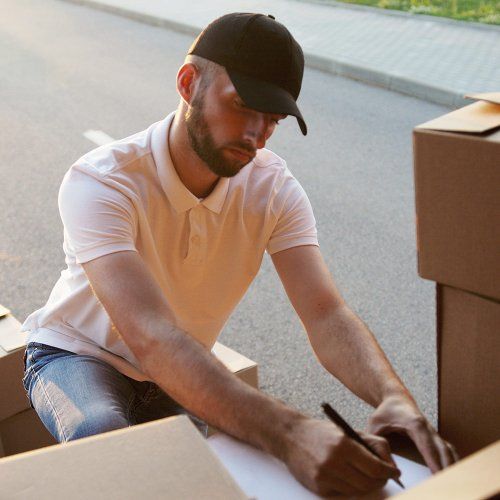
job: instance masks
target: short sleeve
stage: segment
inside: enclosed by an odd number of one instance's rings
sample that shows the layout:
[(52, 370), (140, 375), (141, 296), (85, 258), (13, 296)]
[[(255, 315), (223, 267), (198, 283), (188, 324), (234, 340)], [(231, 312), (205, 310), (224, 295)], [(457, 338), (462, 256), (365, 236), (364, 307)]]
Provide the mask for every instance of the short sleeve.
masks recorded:
[(102, 180), (73, 168), (66, 174), (60, 187), (58, 201), (60, 214), (64, 227), (64, 238), (65, 250), (73, 253), (78, 263), (84, 263), (110, 253), (127, 250), (135, 250), (135, 213), (132, 202), (116, 188), (105, 184)]
[(311, 204), (305, 191), (296, 179), (290, 174), (288, 174), (274, 201), (274, 209), (277, 217), (277, 221), (266, 248), (267, 252), (271, 254), (296, 246), (309, 245), (319, 246), (317, 235), (316, 223)]

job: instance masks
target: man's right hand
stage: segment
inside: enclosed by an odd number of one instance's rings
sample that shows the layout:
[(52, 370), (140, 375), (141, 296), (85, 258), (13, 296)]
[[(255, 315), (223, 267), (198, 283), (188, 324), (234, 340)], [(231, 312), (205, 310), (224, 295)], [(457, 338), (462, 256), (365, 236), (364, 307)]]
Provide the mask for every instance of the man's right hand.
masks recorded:
[(374, 435), (364, 434), (363, 438), (371, 445), (384, 460), (380, 460), (356, 442), (346, 436), (340, 428), (330, 422), (303, 418), (295, 425), (291, 434), (291, 439), (284, 456), (285, 461), (289, 469), (298, 480), (309, 489), (320, 495), (325, 496), (337, 494), (354, 495), (363, 493), (382, 488), (389, 479), (398, 478), (400, 473), (390, 454), (390, 449), (386, 440)]

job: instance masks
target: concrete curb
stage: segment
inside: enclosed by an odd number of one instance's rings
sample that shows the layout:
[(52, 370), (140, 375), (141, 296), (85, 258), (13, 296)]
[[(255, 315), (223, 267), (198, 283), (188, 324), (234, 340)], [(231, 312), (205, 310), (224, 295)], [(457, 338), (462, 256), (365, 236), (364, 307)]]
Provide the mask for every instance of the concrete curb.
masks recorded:
[[(438, 87), (395, 74), (390, 74), (330, 57), (316, 55), (305, 52), (305, 63), (309, 67), (369, 84), (434, 103), (453, 108), (458, 108), (471, 102), (463, 97), (466, 92), (459, 92), (452, 90)], [(197, 36), (203, 27), (199, 27), (139, 12), (122, 7), (102, 3), (97, 0), (61, 0), (66, 2), (86, 6), (134, 20), (139, 22), (193, 36)]]
[(359, 65), (355, 65), (348, 62), (320, 56), (305, 53), (306, 66), (317, 69), (333, 74), (360, 81), (373, 86), (377, 86), (385, 89), (421, 99), (430, 102), (454, 108), (458, 108), (471, 103), (471, 101), (463, 97), (466, 92), (459, 92), (415, 80), (395, 74), (389, 74)]

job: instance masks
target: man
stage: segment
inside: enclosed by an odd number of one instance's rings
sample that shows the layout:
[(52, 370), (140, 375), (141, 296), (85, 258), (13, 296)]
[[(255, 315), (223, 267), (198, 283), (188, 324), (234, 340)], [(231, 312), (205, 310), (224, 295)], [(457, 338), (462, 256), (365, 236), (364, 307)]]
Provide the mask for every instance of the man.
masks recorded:
[(176, 78), (180, 100), (177, 111), (139, 134), (93, 150), (76, 162), (67, 173), (60, 188), (59, 205), (65, 231), (64, 247), (67, 265), (44, 307), (28, 317), (23, 327), (30, 332), (24, 383), (32, 404), (47, 427), (61, 442), (185, 411), (201, 429), (202, 420), (281, 459), (305, 486), (321, 494), (341, 493), (354, 494), (381, 487), (388, 479), (399, 476), (385, 439), (374, 435), (365, 436), (385, 459), (375, 458), (330, 422), (311, 419), (241, 382), (209, 353), (225, 322), (258, 271), (264, 251), (269, 252), (290, 299), (306, 329), (312, 345), (322, 364), (353, 392), (376, 408), (369, 422), (373, 433), (406, 432), (415, 442), (434, 472), (455, 461), (453, 448), (436, 434), (390, 365), (373, 336), (340, 297), (318, 249), (314, 217), (307, 197), (280, 157), (263, 148), (282, 118), (295, 116), (304, 135), (308, 130), (296, 103), (302, 83), (303, 52), (285, 27), (271, 17), (257, 14), (230, 14), (211, 22), (194, 43)]

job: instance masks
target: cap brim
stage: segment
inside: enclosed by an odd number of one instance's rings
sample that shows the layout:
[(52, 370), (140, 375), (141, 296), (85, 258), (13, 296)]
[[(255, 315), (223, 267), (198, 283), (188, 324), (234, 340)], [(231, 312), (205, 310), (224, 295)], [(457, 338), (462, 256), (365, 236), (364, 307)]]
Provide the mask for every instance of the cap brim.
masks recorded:
[(247, 106), (258, 111), (269, 113), (283, 114), (295, 116), (303, 135), (307, 135), (307, 126), (297, 105), (292, 95), (282, 88), (268, 82), (249, 77), (239, 72), (225, 68), (231, 80), (239, 95)]

